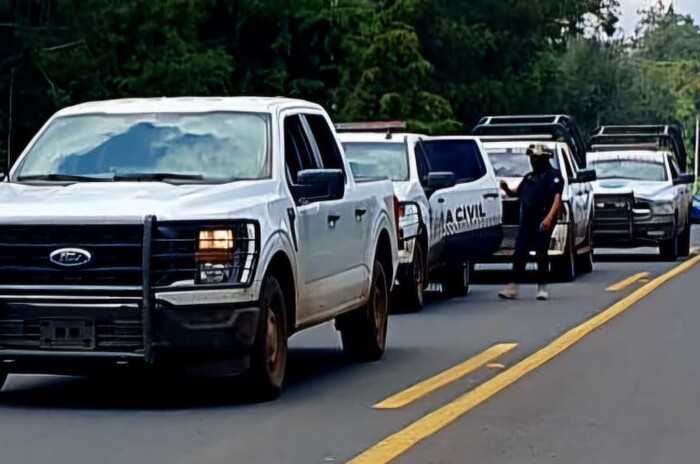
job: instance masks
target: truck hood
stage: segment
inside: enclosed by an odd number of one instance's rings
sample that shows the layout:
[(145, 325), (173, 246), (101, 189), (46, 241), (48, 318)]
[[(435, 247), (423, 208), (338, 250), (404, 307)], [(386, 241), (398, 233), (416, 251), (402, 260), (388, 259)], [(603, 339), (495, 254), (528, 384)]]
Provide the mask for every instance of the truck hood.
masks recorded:
[(605, 179), (596, 181), (593, 184), (594, 193), (608, 194), (613, 193), (633, 193), (639, 197), (649, 199), (661, 199), (661, 197), (673, 198), (672, 185), (668, 182), (631, 180), (625, 179)]
[(154, 215), (161, 220), (198, 219), (224, 219), (244, 215), (254, 207), (268, 203), (281, 196), (281, 185), (273, 180), (258, 180), (212, 185), (176, 185), (160, 182), (89, 182), (66, 185), (30, 185), (14, 183), (0, 183), (0, 222), (73, 222), (98, 220), (124, 222), (141, 221), (146, 215)]

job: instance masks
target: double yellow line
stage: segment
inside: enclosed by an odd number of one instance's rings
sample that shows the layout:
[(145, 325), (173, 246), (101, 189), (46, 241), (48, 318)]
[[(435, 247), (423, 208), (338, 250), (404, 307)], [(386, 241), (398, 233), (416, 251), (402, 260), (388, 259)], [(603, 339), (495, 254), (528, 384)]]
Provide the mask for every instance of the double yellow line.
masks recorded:
[[(700, 256), (696, 256), (648, 283), (602, 312), (564, 334), (542, 349), (446, 405), (420, 419), (368, 449), (349, 461), (348, 464), (384, 464), (390, 462), (424, 440), (452, 423), (474, 408), (557, 356), (597, 329), (625, 311), (673, 278), (685, 272), (700, 262)], [(397, 395), (379, 404), (401, 404), (416, 397), (416, 385), (412, 395), (397, 399)], [(443, 379), (420, 387), (417, 391), (428, 391), (431, 385), (438, 385), (447, 381)], [(448, 374), (444, 378), (452, 378)]]

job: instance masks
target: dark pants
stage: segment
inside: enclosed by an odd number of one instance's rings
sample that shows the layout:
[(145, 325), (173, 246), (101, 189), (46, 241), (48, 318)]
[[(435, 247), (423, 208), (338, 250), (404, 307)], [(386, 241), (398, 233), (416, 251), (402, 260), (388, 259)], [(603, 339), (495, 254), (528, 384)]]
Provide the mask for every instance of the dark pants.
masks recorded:
[(525, 280), (525, 271), (526, 265), (529, 260), (529, 253), (535, 250), (537, 265), (537, 284), (544, 284), (548, 282), (549, 268), (549, 254), (548, 254), (553, 227), (547, 232), (540, 231), (540, 226), (542, 221), (546, 215), (539, 219), (540, 215), (532, 216), (523, 215), (515, 245), (513, 269), (514, 279), (515, 283), (523, 283)]

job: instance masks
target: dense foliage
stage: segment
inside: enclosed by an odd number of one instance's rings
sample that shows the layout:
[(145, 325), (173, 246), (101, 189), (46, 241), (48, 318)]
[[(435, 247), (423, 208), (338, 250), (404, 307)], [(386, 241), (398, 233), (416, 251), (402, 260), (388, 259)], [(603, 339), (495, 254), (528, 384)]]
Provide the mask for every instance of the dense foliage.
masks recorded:
[(681, 122), (689, 135), (700, 104), (700, 29), (691, 19), (659, 5), (647, 11), (635, 37), (627, 41), (614, 36), (618, 0), (78, 0), (0, 0), (0, 158), (9, 151), (14, 158), (51, 113), (64, 105), (88, 100), (134, 96), (237, 94), (288, 95), (313, 100), (326, 106), (337, 120), (404, 119), (416, 130), (431, 132), (466, 132), (479, 117), (489, 113), (567, 112), (576, 115), (586, 130), (600, 123), (653, 122)]

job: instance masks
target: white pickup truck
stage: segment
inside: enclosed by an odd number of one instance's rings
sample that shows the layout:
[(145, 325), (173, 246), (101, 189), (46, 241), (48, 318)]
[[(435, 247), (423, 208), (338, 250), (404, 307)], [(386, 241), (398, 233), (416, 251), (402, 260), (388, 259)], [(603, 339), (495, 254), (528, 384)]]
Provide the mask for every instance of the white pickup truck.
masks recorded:
[[(568, 145), (563, 142), (550, 141), (546, 138), (522, 136), (483, 136), (482, 140), (498, 177), (508, 183), (511, 188), (515, 190), (522, 179), (531, 169), (529, 159), (526, 155), (527, 149), (532, 143), (543, 143), (554, 153), (552, 166), (560, 170), (565, 183), (562, 196), (563, 208), (558, 222), (553, 231), (549, 253), (552, 259), (551, 271), (556, 278), (565, 281), (573, 280), (577, 274), (592, 272), (593, 266), (593, 251), (592, 230), (593, 204), (592, 183), (595, 179), (595, 172), (589, 169), (582, 169), (578, 166)], [(504, 238), (502, 248), (492, 257), (491, 262), (509, 262), (512, 258), (520, 221), (520, 200), (508, 197), (503, 192)]]
[(694, 180), (694, 176), (682, 173), (672, 153), (667, 151), (613, 149), (609, 151), (589, 152), (588, 157), (589, 164), (597, 170), (598, 180), (594, 185), (595, 211), (593, 232), (594, 241), (597, 247), (608, 247), (625, 248), (643, 246), (658, 246), (662, 259), (674, 261), (679, 256), (687, 256), (690, 251), (690, 210), (692, 199), (690, 186)]
[(401, 204), (400, 211), (401, 238), (400, 263), (394, 303), (395, 309), (415, 311), (422, 308), (424, 287), (429, 280), (442, 284), (443, 292), (449, 296), (463, 296), (468, 294), (473, 263), (489, 256), (499, 247), (502, 238), (501, 221), (502, 212), (497, 181), (492, 167), (480, 142), (472, 137), (430, 137), (417, 134), (395, 133), (384, 123), (376, 123), (376, 129), (387, 132), (378, 133), (369, 131), (372, 127), (371, 123), (339, 124), (341, 140), (352, 168), (357, 176), (390, 178), (394, 183), (395, 192)]
[(288, 337), (301, 329), (335, 319), (347, 354), (358, 360), (377, 360), (385, 349), (389, 295), (398, 265), (396, 201), (389, 181), (356, 183), (327, 113), (319, 106), (303, 101), (279, 98), (165, 98), (94, 102), (64, 109), (52, 117), (29, 144), (0, 187), (0, 383), (11, 373), (90, 374), (96, 370), (138, 367), (197, 375), (244, 373), (244, 380), (261, 399), (278, 396), (285, 377)]

